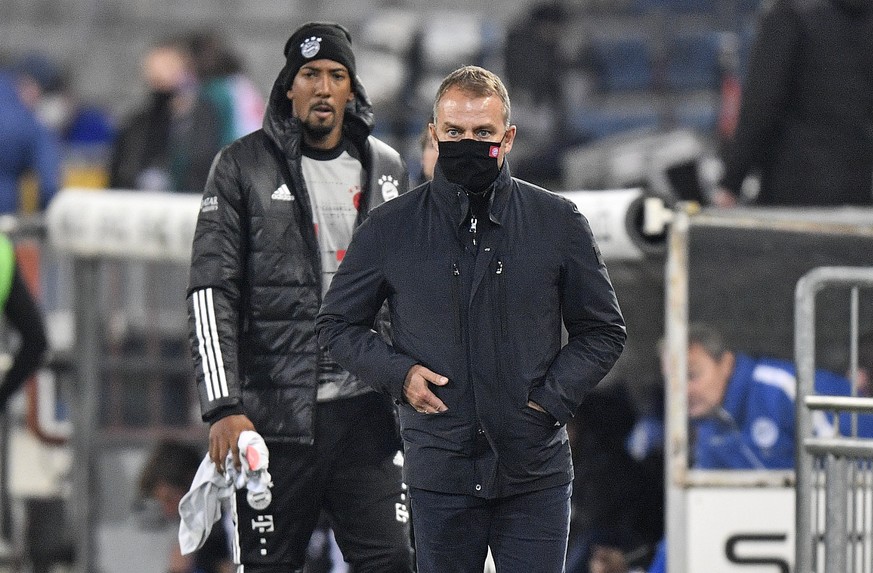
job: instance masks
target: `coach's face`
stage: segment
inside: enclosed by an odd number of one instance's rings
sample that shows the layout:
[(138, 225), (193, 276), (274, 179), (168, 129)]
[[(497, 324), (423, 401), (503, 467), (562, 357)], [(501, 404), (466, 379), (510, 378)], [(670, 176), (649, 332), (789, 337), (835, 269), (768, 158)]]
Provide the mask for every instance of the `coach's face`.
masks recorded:
[(437, 104), (435, 122), (430, 126), (431, 134), (435, 141), (458, 141), (465, 139), (490, 142), (500, 144), (497, 156), (498, 166), (502, 166), (504, 157), (512, 148), (516, 131), (516, 125), (506, 126), (506, 112), (502, 102), (497, 95), (477, 96), (454, 86), (444, 93)]

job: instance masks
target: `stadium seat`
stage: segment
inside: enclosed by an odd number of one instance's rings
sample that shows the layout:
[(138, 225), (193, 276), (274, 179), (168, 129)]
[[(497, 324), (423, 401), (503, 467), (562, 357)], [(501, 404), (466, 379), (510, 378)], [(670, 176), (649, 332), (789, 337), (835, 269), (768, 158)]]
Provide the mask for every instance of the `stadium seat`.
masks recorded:
[(666, 70), (666, 77), (667, 87), (674, 90), (717, 89), (719, 79), (719, 42), (718, 33), (708, 31), (700, 33), (681, 35), (675, 38), (668, 51)]
[(652, 59), (647, 39), (640, 37), (625, 37), (621, 38), (599, 38), (592, 40), (590, 48), (591, 62), (595, 72), (600, 90), (607, 93), (611, 92), (641, 90), (651, 89), (653, 82), (653, 72)]
[(660, 118), (658, 110), (654, 104), (643, 102), (635, 102), (631, 104), (609, 104), (577, 110), (570, 119), (570, 126), (575, 135), (577, 140), (594, 140), (630, 131), (658, 126)]

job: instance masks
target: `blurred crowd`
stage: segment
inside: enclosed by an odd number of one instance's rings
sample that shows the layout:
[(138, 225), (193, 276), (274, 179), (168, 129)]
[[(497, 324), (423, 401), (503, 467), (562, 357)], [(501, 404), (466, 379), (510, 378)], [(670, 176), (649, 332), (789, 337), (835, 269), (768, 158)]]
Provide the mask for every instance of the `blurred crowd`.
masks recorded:
[[(361, 62), (359, 73), (377, 112), (375, 132), (405, 155), (414, 182), (419, 181), (422, 164), (418, 137), (429, 118), (433, 90), (447, 71), (465, 63), (481, 65), (503, 75), (513, 99), (513, 121), (525, 135), (513, 153), (513, 172), (523, 179), (554, 189), (607, 189), (640, 186), (661, 197), (727, 206), (738, 204), (870, 204), (869, 178), (857, 167), (869, 153), (868, 114), (869, 53), (864, 48), (868, 0), (833, 0), (802, 11), (783, 1), (764, 11), (756, 0), (628, 0), (623, 2), (579, 4), (557, 0), (540, 0), (502, 23), (483, 13), (434, 11), (423, 24), (404, 3), (391, 2), (351, 26)], [(60, 185), (200, 192), (215, 151), (235, 138), (260, 127), (267, 85), (260, 85), (228, 35), (211, 29), (197, 29), (155, 40), (140, 58), (138, 75), (123, 80), (141, 86), (141, 102), (113, 102), (113, 113), (78, 96), (75, 67), (34, 51), (0, 60), (3, 130), (17, 145), (0, 163), (0, 211), (39, 211)], [(849, 141), (848, 153), (828, 153), (836, 141)], [(788, 150), (806, 141), (803, 159)], [(25, 173), (23, 193), (14, 194)], [(832, 31), (816, 25), (828, 21)], [(835, 185), (852, 191), (833, 192)], [(812, 179), (822, 183), (807, 190)], [(634, 163), (619, 160), (634, 155)]]
[[(688, 63), (681, 52), (658, 48), (674, 35), (655, 3), (626, 2), (592, 13), (570, 3), (548, 0), (534, 3), (504, 24), (476, 12), (466, 12), (459, 23), (451, 12), (435, 12), (426, 26), (401, 4), (393, 2), (352, 27), (362, 63), (360, 73), (376, 110), (376, 132), (404, 154), (414, 179), (421, 172), (417, 136), (428, 122), (433, 89), (446, 72), (462, 64), (478, 64), (502, 74), (513, 96), (514, 121), (527, 136), (514, 152), (514, 172), (524, 179), (555, 188), (601, 188), (647, 184), (647, 174), (639, 173), (624, 181), (607, 176), (592, 178), (595, 170), (581, 169), (571, 152), (605, 140), (637, 133), (691, 128), (707, 143), (717, 138), (722, 78), (738, 71), (722, 53), (722, 30), (730, 36), (751, 11), (744, 9), (729, 23), (719, 21), (704, 3), (684, 15), (700, 23), (703, 55)], [(212, 29), (197, 29), (156, 39), (140, 57), (138, 73), (122, 80), (142, 87), (139, 102), (114, 102), (112, 111), (81, 98), (75, 63), (61, 62), (45, 54), (30, 51), (0, 60), (3, 76), (0, 92), (3, 102), (4, 130), (19, 134), (20, 147), (1, 166), (0, 211), (32, 212), (44, 207), (57, 188), (69, 186), (200, 191), (215, 151), (239, 136), (260, 127), (267, 87), (253, 82), (245, 61), (227, 36)], [(691, 117), (671, 101), (682, 94), (704, 97), (703, 107)], [(662, 71), (675, 66), (674, 75), (699, 78), (673, 90)], [(29, 178), (22, 193), (15, 193), (26, 173)], [(599, 29), (598, 22), (621, 23)]]
[(130, 114), (118, 118), (96, 105), (80, 100), (71, 86), (71, 71), (44, 54), (32, 51), (0, 63), (0, 134), (7, 143), (7, 151), (0, 160), (0, 213), (29, 214), (43, 210), (60, 187), (71, 186), (120, 189), (201, 192), (213, 157), (222, 146), (260, 127), (265, 105), (262, 89), (246, 76), (241, 59), (220, 34), (210, 30), (195, 30), (188, 33), (155, 41), (141, 57), (138, 78), (130, 78), (143, 84), (146, 95)]

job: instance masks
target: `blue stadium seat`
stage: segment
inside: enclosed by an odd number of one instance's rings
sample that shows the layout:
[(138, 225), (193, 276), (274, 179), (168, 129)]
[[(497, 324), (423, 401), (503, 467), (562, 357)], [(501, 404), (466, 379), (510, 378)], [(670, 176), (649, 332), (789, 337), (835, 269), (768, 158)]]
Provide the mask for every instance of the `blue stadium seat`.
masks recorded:
[(716, 11), (718, 7), (718, 0), (632, 0), (632, 9), (639, 13), (648, 13), (656, 11), (662, 11), (670, 13), (712, 13)]
[(718, 8), (719, 0), (665, 0), (666, 7), (669, 11), (679, 13), (714, 13)]
[(605, 106), (597, 108), (588, 108), (579, 110), (570, 118), (570, 129), (581, 139), (595, 140), (621, 133), (640, 129), (657, 127), (661, 119), (658, 110), (652, 105), (647, 106), (638, 104), (633, 106)]
[(666, 77), (667, 87), (676, 90), (715, 89), (719, 86), (719, 39), (717, 33), (709, 31), (700, 33), (682, 35), (675, 38), (668, 52), (666, 71)]
[(612, 92), (642, 90), (651, 89), (653, 82), (653, 67), (648, 41), (644, 38), (630, 38), (626, 37), (614, 39), (600, 38), (592, 40), (591, 49), (592, 62), (597, 76), (598, 86), (601, 91), (608, 93)]

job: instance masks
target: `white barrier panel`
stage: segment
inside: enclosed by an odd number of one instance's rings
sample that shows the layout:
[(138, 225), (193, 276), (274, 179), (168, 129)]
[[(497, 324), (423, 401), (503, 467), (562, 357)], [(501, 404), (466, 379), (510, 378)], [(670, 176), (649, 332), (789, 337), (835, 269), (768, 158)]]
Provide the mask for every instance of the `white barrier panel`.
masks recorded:
[(795, 496), (793, 487), (731, 488), (712, 488), (702, 487), (688, 490), (688, 513), (687, 530), (683, 536), (685, 540), (687, 571), (697, 573), (787, 573), (793, 570), (795, 535)]
[(61, 252), (84, 257), (118, 257), (153, 260), (188, 262), (201, 199), (200, 195), (192, 194), (140, 191), (116, 191), (67, 188), (58, 193), (49, 205), (46, 214), (48, 237), (53, 248)]
[(573, 201), (581, 212), (588, 220), (604, 259), (609, 260), (640, 260), (647, 254), (664, 252), (665, 247), (663, 229), (659, 236), (648, 236), (643, 233), (643, 227), (647, 206), (645, 202), (646, 197), (640, 188), (628, 189), (587, 191), (580, 190), (564, 191), (558, 193)]
[[(201, 199), (200, 195), (162, 192), (101, 190), (68, 188), (57, 194), (48, 207), (46, 214), (49, 241), (57, 251), (84, 257), (118, 257), (153, 260), (188, 262)], [(647, 236), (642, 229), (647, 207), (642, 189), (622, 189), (598, 191), (567, 191), (559, 193), (573, 201), (588, 220), (605, 260), (637, 260), (652, 252), (662, 252), (664, 247), (663, 236)]]

